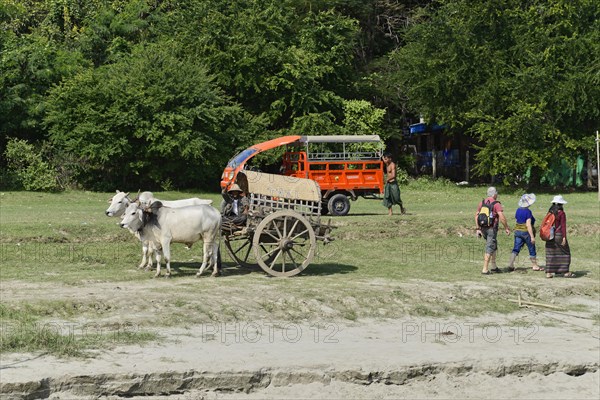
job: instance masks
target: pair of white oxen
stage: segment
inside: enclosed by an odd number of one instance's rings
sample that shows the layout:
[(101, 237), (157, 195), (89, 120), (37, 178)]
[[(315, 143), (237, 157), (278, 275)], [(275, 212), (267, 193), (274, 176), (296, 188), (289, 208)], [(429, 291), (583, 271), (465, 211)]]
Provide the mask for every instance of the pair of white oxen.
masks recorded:
[(129, 230), (142, 242), (142, 261), (138, 268), (152, 269), (152, 252), (156, 252), (157, 267), (155, 277), (160, 276), (161, 258), (164, 257), (167, 270), (166, 277), (170, 276), (170, 264), (171, 258), (170, 243), (184, 243), (189, 247), (198, 240), (203, 240), (203, 262), (196, 275), (200, 276), (207, 267), (213, 266), (213, 276), (217, 275), (217, 261), (220, 237), (221, 223), (221, 215), (218, 210), (211, 206), (212, 200), (194, 198), (172, 201), (164, 201), (156, 199), (151, 192), (143, 192), (134, 199), (129, 199), (129, 193), (116, 191), (116, 195), (109, 200), (110, 205), (105, 214), (110, 217), (122, 217), (120, 226)]

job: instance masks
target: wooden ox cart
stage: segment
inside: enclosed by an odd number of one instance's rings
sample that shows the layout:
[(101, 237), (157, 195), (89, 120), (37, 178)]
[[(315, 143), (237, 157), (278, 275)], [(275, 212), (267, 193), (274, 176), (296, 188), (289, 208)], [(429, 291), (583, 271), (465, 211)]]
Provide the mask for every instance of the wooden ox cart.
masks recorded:
[(318, 240), (326, 244), (333, 240), (329, 235), (332, 227), (320, 223), (321, 191), (318, 184), (314, 180), (249, 171), (239, 171), (236, 181), (249, 199), (249, 210), (245, 226), (233, 226), (224, 222), (222, 230), (223, 240), (229, 254), (240, 266), (251, 267), (258, 265), (271, 276), (293, 276), (304, 270), (311, 262), (315, 255)]

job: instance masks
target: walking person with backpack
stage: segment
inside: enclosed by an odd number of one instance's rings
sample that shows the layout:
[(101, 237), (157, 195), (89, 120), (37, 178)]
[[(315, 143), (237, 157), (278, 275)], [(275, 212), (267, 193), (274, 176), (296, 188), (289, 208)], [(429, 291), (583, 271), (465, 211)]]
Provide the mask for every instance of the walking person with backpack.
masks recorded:
[[(483, 200), (479, 205), (475, 215), (476, 231), (478, 237), (482, 237), (486, 240), (484, 260), (483, 268), (481, 273), (487, 275), (501, 272), (496, 263), (497, 243), (497, 235), (500, 222), (504, 227), (506, 234), (510, 236), (510, 230), (501, 204), (497, 199), (498, 193), (495, 187), (489, 187), (487, 190), (487, 198)], [(489, 268), (490, 261), (492, 266), (491, 271)]]
[(576, 276), (570, 270), (571, 257), (570, 248), (567, 239), (566, 215), (562, 206), (568, 202), (560, 195), (558, 195), (553, 198), (551, 206), (540, 230), (540, 237), (546, 241), (545, 249), (546, 251), (546, 265), (545, 269), (547, 278), (552, 278), (557, 274), (561, 274), (565, 277), (572, 277)]
[(534, 193), (522, 195), (518, 203), (519, 208), (517, 210), (515, 214), (516, 224), (514, 231), (514, 246), (510, 256), (508, 271), (515, 271), (514, 262), (522, 247), (526, 244), (528, 248), (533, 271), (542, 271), (543, 269), (538, 266), (536, 256), (535, 233), (535, 227), (534, 229), (535, 219), (529, 207), (537, 200)]

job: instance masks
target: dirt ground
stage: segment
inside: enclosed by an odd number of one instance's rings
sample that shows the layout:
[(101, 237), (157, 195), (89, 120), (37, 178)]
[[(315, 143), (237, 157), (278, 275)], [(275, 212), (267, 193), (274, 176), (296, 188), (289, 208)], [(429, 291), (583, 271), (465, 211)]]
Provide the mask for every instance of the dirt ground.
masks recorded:
[[(327, 383), (292, 384), (282, 387), (271, 386), (252, 393), (230, 393), (195, 390), (182, 395), (149, 397), (151, 400), (177, 400), (220, 399), (224, 400), (277, 399), (452, 399), (479, 399), (483, 397), (497, 399), (597, 399), (598, 371), (596, 373), (574, 378), (563, 373), (558, 373), (545, 376), (541, 374), (533, 373), (525, 377), (511, 376), (496, 378), (483, 374), (473, 374), (466, 376), (457, 377), (442, 373), (424, 380), (415, 381), (402, 385), (389, 385), (381, 384), (361, 385), (337, 382)], [(149, 398), (135, 396), (131, 400), (141, 400)], [(106, 398), (114, 400), (118, 397), (110, 396)]]
[[(349, 320), (337, 317), (324, 308), (317, 312), (308, 303), (309, 319), (284, 319), (282, 314), (252, 313), (236, 314), (235, 318), (207, 320), (188, 318), (184, 322), (165, 324), (166, 317), (182, 312), (171, 305), (174, 295), (199, 281), (181, 279), (166, 283), (163, 290), (157, 290), (155, 281), (126, 283), (90, 283), (84, 286), (12, 282), (2, 284), (2, 302), (10, 304), (33, 302), (41, 296), (48, 301), (70, 301), (79, 311), (77, 319), (51, 320), (52, 326), (78, 335), (109, 328), (113, 331), (139, 329), (158, 333), (160, 340), (140, 345), (118, 345), (91, 352), (90, 357), (64, 359), (45, 354), (2, 354), (0, 361), (0, 398), (46, 398), (63, 399), (96, 398), (192, 399), (407, 398), (550, 398), (595, 399), (599, 397), (600, 335), (598, 321), (598, 298), (572, 296), (563, 300), (579, 311), (563, 311), (540, 307), (523, 308), (513, 314), (492, 314), (476, 317), (457, 317), (439, 318), (407, 315), (401, 318), (360, 318)], [(221, 296), (229, 302), (248, 301), (258, 304), (265, 296), (265, 288), (258, 283), (245, 286), (243, 293), (235, 293), (240, 288), (222, 286)], [(426, 287), (429, 293), (451, 293), (455, 288), (452, 283), (428, 283), (415, 280), (400, 284), (401, 289), (417, 294)], [(218, 301), (213, 290), (208, 298), (196, 291), (196, 303), (183, 308), (184, 313)], [(206, 287), (220, 285), (219, 281), (206, 279), (200, 283)], [(556, 285), (573, 285), (572, 280), (556, 281)], [(482, 283), (471, 283), (472, 289), (481, 289)], [(368, 282), (377, 286), (383, 282)]]

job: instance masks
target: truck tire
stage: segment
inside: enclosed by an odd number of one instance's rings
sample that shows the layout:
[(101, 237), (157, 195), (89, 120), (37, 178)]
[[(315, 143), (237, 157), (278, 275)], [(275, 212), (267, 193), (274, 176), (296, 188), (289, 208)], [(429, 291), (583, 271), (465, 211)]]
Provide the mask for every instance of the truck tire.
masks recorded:
[(329, 199), (328, 204), (328, 209), (330, 214), (334, 216), (343, 216), (347, 215), (350, 209), (350, 202), (348, 198), (345, 194), (338, 193), (334, 195)]

